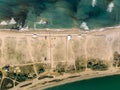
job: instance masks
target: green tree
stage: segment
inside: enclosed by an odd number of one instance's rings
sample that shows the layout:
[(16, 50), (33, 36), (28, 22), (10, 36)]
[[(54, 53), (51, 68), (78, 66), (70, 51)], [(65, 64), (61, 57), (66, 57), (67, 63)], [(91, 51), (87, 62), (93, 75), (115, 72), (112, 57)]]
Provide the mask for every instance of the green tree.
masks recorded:
[(100, 71), (104, 70), (107, 70), (109, 65), (108, 64), (105, 60), (95, 59), (92, 59), (88, 60), (87, 64), (87, 68), (89, 68), (93, 70), (102, 70)]

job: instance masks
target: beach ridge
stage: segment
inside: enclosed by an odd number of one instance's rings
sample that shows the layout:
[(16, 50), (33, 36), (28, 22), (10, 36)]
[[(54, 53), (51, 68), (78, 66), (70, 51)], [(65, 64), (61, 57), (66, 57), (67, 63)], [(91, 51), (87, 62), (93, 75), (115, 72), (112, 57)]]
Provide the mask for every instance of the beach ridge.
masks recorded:
[[(28, 90), (28, 88), (29, 87), (29, 90), (45, 90), (45, 89), (57, 86), (60, 86), (61, 85), (70, 83), (84, 80), (96, 78), (110, 76), (115, 75), (119, 75), (120, 73), (120, 72), (119, 68), (115, 69), (117, 68), (113, 69), (110, 69), (106, 71), (87, 71), (79, 73), (71, 74), (68, 75), (66, 74), (62, 76), (52, 79), (45, 80), (42, 82), (40, 82), (35, 85), (35, 84), (26, 88), (25, 86), (26, 90)], [(46, 83), (44, 84), (42, 86), (42, 83)], [(55, 82), (52, 82), (53, 81)]]

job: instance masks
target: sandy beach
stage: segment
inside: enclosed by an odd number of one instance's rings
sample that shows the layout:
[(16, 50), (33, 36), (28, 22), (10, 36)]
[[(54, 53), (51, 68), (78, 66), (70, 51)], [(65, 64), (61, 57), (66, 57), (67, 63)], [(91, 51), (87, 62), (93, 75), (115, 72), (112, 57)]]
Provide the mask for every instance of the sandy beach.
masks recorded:
[[(115, 69), (110, 69), (106, 71), (87, 71), (79, 73), (71, 74), (73, 75), (69, 74), (66, 74), (62, 76), (56, 77), (58, 78), (48, 79), (44, 80), (36, 83), (36, 84), (28, 86), (27, 89), (25, 86), (24, 90), (42, 90), (53, 87), (65, 84), (74, 82), (79, 81), (90, 79), (95, 78), (109, 76), (115, 75), (119, 75), (120, 74), (120, 70), (117, 68), (113, 68)], [(57, 80), (59, 81), (54, 81)]]

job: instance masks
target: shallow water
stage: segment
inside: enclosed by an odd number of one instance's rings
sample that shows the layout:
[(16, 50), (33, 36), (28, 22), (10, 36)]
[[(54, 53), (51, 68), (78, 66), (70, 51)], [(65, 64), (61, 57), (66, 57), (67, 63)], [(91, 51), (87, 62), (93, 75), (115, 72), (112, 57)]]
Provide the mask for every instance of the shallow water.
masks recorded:
[[(27, 26), (30, 28), (38, 28), (36, 29), (43, 28), (80, 28), (80, 25), (85, 21), (90, 29), (106, 27), (110, 26), (119, 25), (120, 21), (120, 0), (95, 0), (92, 2), (93, 0), (0, 0), (0, 22), (4, 20), (8, 22), (11, 18), (15, 18), (16, 22), (21, 25), (25, 27)], [(113, 2), (112, 4), (112, 8), (109, 13), (108, 11), (108, 7), (111, 3), (111, 1)], [(44, 25), (42, 22), (41, 24), (39, 23), (35, 25), (34, 26), (35, 22), (40, 22), (41, 20), (45, 22)], [(9, 26), (0, 26), (0, 28), (12, 28)], [(82, 29), (84, 29), (83, 27)]]
[(80, 81), (75, 82), (59, 86), (47, 89), (45, 90), (120, 90), (120, 75), (114, 75), (116, 76), (111, 76), (98, 78), (86, 80)]

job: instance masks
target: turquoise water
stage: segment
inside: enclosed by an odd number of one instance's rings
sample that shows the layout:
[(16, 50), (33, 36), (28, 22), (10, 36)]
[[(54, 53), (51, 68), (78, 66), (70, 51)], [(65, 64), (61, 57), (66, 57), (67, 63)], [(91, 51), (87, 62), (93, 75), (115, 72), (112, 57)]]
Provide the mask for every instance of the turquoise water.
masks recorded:
[(111, 76), (98, 78), (86, 80), (80, 81), (75, 82), (59, 86), (47, 89), (45, 90), (120, 90), (120, 75), (114, 75), (116, 76)]
[[(93, 5), (92, 7), (92, 0), (0, 0), (0, 22), (4, 20), (7, 21), (8, 21), (13, 17), (16, 21), (18, 25), (27, 26), (30, 28), (38, 28), (36, 29), (45, 28), (80, 28), (80, 25), (85, 21), (90, 29), (105, 27), (111, 26), (118, 25), (120, 24), (120, 0), (97, 0), (97, 2), (94, 7)], [(112, 12), (108, 12), (108, 5), (110, 5), (112, 1), (115, 6), (114, 8), (113, 6)], [(34, 25), (36, 21), (37, 22), (40, 22), (41, 20), (46, 22), (46, 24), (38, 24)], [(0, 28), (10, 28), (14, 26), (9, 25), (9, 27), (7, 26), (0, 26)], [(15, 24), (14, 28), (16, 26)]]

